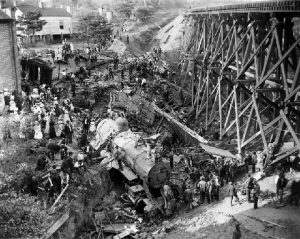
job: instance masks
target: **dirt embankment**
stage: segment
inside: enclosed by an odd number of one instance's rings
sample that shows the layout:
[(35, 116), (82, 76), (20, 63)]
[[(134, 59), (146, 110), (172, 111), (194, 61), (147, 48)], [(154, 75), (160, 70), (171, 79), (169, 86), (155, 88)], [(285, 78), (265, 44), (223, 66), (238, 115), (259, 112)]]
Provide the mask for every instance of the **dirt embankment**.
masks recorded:
[[(161, 29), (178, 16), (178, 9), (171, 9), (167, 11), (158, 11), (154, 14), (152, 18), (148, 18), (146, 22), (128, 21), (128, 27), (129, 31), (124, 33), (125, 36), (129, 36), (128, 52), (134, 55), (140, 55), (152, 49), (152, 47), (156, 44), (155, 37), (158, 32)], [(123, 37), (123, 41), (126, 42), (126, 37)]]

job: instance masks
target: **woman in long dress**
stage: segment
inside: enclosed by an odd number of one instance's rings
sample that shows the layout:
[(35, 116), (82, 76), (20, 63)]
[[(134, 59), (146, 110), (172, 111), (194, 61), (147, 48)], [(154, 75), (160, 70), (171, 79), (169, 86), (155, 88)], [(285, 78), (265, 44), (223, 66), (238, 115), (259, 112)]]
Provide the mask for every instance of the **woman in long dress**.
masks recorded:
[(49, 127), (50, 125), (49, 130), (49, 138), (51, 138), (51, 139), (56, 137), (55, 124), (54, 120), (51, 118), (50, 120)]
[(58, 137), (64, 137), (64, 130), (63, 132), (64, 128), (64, 123), (61, 119), (58, 123), (57, 136)]
[(43, 136), (41, 129), (41, 126), (38, 121), (35, 121), (34, 132), (35, 132), (34, 137), (34, 139), (40, 140), (44, 137)]
[(48, 113), (47, 113), (45, 117), (46, 123), (45, 134), (49, 134), (50, 130), (50, 117)]
[(71, 121), (69, 114), (70, 113), (66, 110), (65, 109), (63, 120), (64, 124), (68, 123), (67, 122), (67, 121)]

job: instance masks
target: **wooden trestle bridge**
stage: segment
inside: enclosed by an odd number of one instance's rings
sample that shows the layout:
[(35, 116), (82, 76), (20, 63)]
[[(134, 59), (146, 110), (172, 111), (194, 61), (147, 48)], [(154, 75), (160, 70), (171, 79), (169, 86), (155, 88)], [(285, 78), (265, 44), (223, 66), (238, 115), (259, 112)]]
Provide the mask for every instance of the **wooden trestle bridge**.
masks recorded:
[[(264, 150), (268, 154), (268, 158), (275, 157), (277, 161), (300, 151), (300, 36), (297, 31), (297, 25), (300, 20), (300, 1), (270, 1), (247, 4), (228, 5), (217, 7), (191, 9), (186, 16), (186, 26), (183, 36), (184, 65), (187, 70), (187, 78), (192, 84), (191, 88), (192, 104), (197, 120), (205, 123), (207, 129), (213, 124), (219, 124), (220, 139), (227, 137), (236, 138), (239, 153), (252, 148)], [(288, 150), (279, 151), (285, 142), (293, 142)]]

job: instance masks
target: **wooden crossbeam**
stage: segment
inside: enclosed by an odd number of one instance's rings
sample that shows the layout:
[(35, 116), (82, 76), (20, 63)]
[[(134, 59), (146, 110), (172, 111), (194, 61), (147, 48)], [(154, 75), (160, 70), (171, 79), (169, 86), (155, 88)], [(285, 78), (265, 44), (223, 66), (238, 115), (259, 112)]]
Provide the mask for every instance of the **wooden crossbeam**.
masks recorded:
[[(259, 73), (258, 58), (257, 54), (254, 55), (254, 60), (255, 74), (255, 78), (258, 83), (259, 77)], [(254, 52), (256, 52), (257, 46), (255, 35), (255, 32), (253, 27), (251, 30), (251, 35), (253, 44), (252, 44)]]
[(202, 106), (198, 112), (198, 114), (200, 114), (204, 108), (204, 107), (208, 107), (208, 103), (213, 96), (214, 98), (214, 94), (217, 89), (218, 89), (218, 85), (216, 85), (210, 94), (208, 91), (208, 87), (209, 89), (208, 85), (206, 88), (207, 92), (207, 98), (205, 102), (204, 102)]
[(296, 95), (300, 90), (300, 85), (296, 87), (297, 88), (292, 91), (292, 93), (291, 91), (289, 95), (287, 95), (284, 101), (286, 102)]
[(229, 122), (230, 117), (231, 118), (232, 113), (230, 112), (232, 112), (232, 108), (234, 108), (233, 104), (234, 102), (234, 97), (232, 97), (229, 110), (228, 111), (224, 126), (224, 129), (225, 127), (226, 129)]
[(293, 149), (288, 151), (284, 154), (280, 156), (274, 160), (272, 161), (271, 165), (277, 164), (278, 163), (283, 159), (284, 159), (297, 152), (298, 150), (299, 152), (299, 148), (298, 147), (294, 147)]
[(237, 77), (238, 80), (244, 73), (245, 75), (245, 73), (249, 67), (251, 63), (254, 59), (255, 56), (257, 55), (264, 44), (265, 42), (269, 37), (270, 36), (277, 25), (274, 25), (267, 34), (262, 41), (250, 58), (241, 70), (238, 76)]
[(256, 89), (256, 92), (264, 93), (269, 92), (281, 92), (285, 90), (281, 88), (258, 88), (260, 89)]
[(250, 128), (250, 123), (251, 123), (253, 119), (252, 118), (254, 111), (254, 106), (252, 105), (250, 112), (249, 117), (246, 124), (246, 127), (245, 127), (242, 139), (242, 145), (243, 143), (244, 142), (246, 137), (247, 137), (249, 126)]
[(219, 105), (219, 128), (220, 140), (222, 140), (223, 130), (223, 126), (222, 128), (223, 122), (222, 105), (222, 100), (221, 89), (221, 85), (222, 77), (219, 77), (218, 80), (218, 97), (219, 103), (218, 101)]
[(296, 102), (291, 102), (287, 103), (288, 105), (295, 106), (300, 106), (300, 101), (294, 101)]
[[(229, 45), (226, 57), (226, 61), (229, 57), (229, 53), (230, 55), (233, 50), (234, 50), (235, 40), (235, 34), (232, 33), (232, 34)], [(223, 58), (222, 60), (224, 60)]]
[(225, 63), (224, 62), (223, 70), (227, 68), (229, 65), (231, 61), (234, 57), (234, 56), (240, 47), (242, 43), (245, 39), (250, 30), (253, 26), (253, 22), (252, 22), (247, 30), (239, 42), (235, 49)]
[[(244, 67), (245, 64), (250, 55), (251, 51), (252, 42), (252, 38), (250, 36), (250, 39), (248, 41), (244, 55), (242, 61), (242, 65), (240, 66)], [(249, 30), (253, 27), (250, 28), (248, 28), (245, 34), (247, 34), (251, 31)], [(253, 26), (253, 24), (251, 25)]]
[[(282, 79), (284, 84), (284, 87), (287, 95), (289, 92), (287, 82), (287, 75), (284, 64), (280, 64), (281, 71), (282, 75)], [(279, 59), (283, 58), (281, 47), (280, 41), (279, 40), (278, 31), (276, 28), (274, 32), (276, 41), (277, 49), (277, 53), (279, 57)]]
[(268, 72), (257, 84), (256, 87), (257, 88), (273, 73), (276, 68), (278, 68), (278, 67), (290, 54), (296, 47), (300, 42), (300, 38), (298, 38), (292, 46), (293, 47), (290, 47), (288, 51), (278, 60)]
[(234, 106), (235, 110), (235, 117), (237, 133), (238, 150), (238, 153), (241, 153), (241, 144), (240, 131), (240, 127), (239, 116), (238, 107), (237, 90), (237, 85), (235, 85), (234, 90), (234, 95), (233, 99), (234, 97), (235, 108)]
[(235, 81), (241, 84), (255, 83), (257, 81), (254, 79), (247, 79), (243, 80), (237, 80)]
[[(217, 93), (216, 91), (214, 102), (210, 113), (208, 124), (209, 125), (212, 123), (216, 116), (216, 109), (218, 101), (219, 94), (217, 89)], [(219, 87), (218, 88), (219, 90)]]
[(231, 98), (233, 96), (234, 92), (232, 91), (228, 97), (227, 97), (225, 101), (222, 105), (221, 108), (223, 108), (228, 102)]
[(267, 68), (268, 70), (271, 62), (271, 58), (273, 50), (273, 48), (275, 41), (275, 37), (274, 32), (273, 32), (270, 44), (269, 45), (269, 50), (265, 59), (263, 68), (261, 74), (263, 76), (264, 76), (267, 70)]
[[(213, 48), (213, 43), (214, 43), (217, 36), (219, 37), (220, 35), (220, 30), (223, 25), (225, 21), (223, 20), (222, 20), (219, 25), (210, 43), (207, 47), (205, 51), (206, 52), (204, 56), (204, 60), (206, 60), (206, 58), (209, 52), (212, 52)], [(213, 29), (213, 24), (212, 27)]]
[[(217, 49), (216, 53), (219, 52), (220, 52), (220, 51), (224, 45), (226, 41), (229, 37), (229, 36), (233, 30), (236, 24), (236, 22), (234, 22), (234, 23), (231, 27), (225, 38), (223, 40), (220, 47)], [(215, 54), (211, 62), (212, 62), (211, 65), (214, 61), (215, 62), (216, 59), (218, 55), (216, 54)]]
[(300, 76), (299, 78), (300, 70), (300, 61), (299, 59), (297, 66), (294, 77), (293, 82), (291, 87), (291, 91), (293, 91), (295, 88), (300, 82)]
[[(252, 136), (244, 142), (243, 142), (241, 146), (242, 148), (244, 147), (259, 136), (260, 136), (261, 132), (262, 131), (258, 131), (257, 133)], [(276, 118), (265, 126), (263, 128), (264, 132), (266, 130), (276, 123), (281, 119), (281, 116), (277, 116)]]
[(260, 114), (257, 104), (256, 100), (256, 96), (254, 93), (252, 97), (253, 99), (253, 104), (256, 114), (257, 120), (261, 133), (261, 134), (263, 141), (265, 149), (269, 148), (268, 147), (267, 140), (266, 142), (266, 137), (264, 133), (264, 129), (261, 121)]
[[(248, 110), (251, 105), (252, 107), (252, 102), (249, 102), (251, 103), (247, 103), (249, 104), (240, 112), (238, 116), (239, 118)], [(224, 133), (227, 133), (230, 129), (236, 122), (236, 120), (235, 120), (231, 122), (229, 126), (225, 129)]]
[(285, 114), (283, 110), (280, 110), (280, 114), (285, 123), (286, 124), (288, 129), (292, 136), (298, 148), (299, 150), (300, 148), (300, 143), (299, 139), (296, 134), (290, 123)]

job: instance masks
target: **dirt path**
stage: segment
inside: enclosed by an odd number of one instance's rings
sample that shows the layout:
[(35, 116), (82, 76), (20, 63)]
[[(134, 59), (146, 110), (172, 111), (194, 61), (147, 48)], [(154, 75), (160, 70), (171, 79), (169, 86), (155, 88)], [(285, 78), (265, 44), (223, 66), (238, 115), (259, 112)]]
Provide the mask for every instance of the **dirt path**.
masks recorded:
[[(231, 208), (230, 204), (230, 200), (226, 193), (228, 187), (226, 186), (221, 191), (221, 196), (222, 200), (214, 204), (201, 206), (188, 213), (179, 215), (171, 221), (171, 224), (175, 226), (175, 230), (164, 236), (164, 238), (176, 239), (189, 238), (231, 238), (237, 220), (241, 224), (242, 238), (282, 238), (291, 239), (300, 238), (300, 209), (293, 206), (286, 205), (288, 206), (281, 205), (277, 202), (271, 204), (271, 199), (259, 200), (259, 208), (256, 210), (253, 209), (253, 204), (248, 203), (244, 195), (239, 195), (241, 205), (236, 202)], [(266, 186), (272, 182), (269, 177), (259, 182), (262, 188), (266, 189)], [(271, 223), (262, 222), (261, 220), (271, 222)]]

